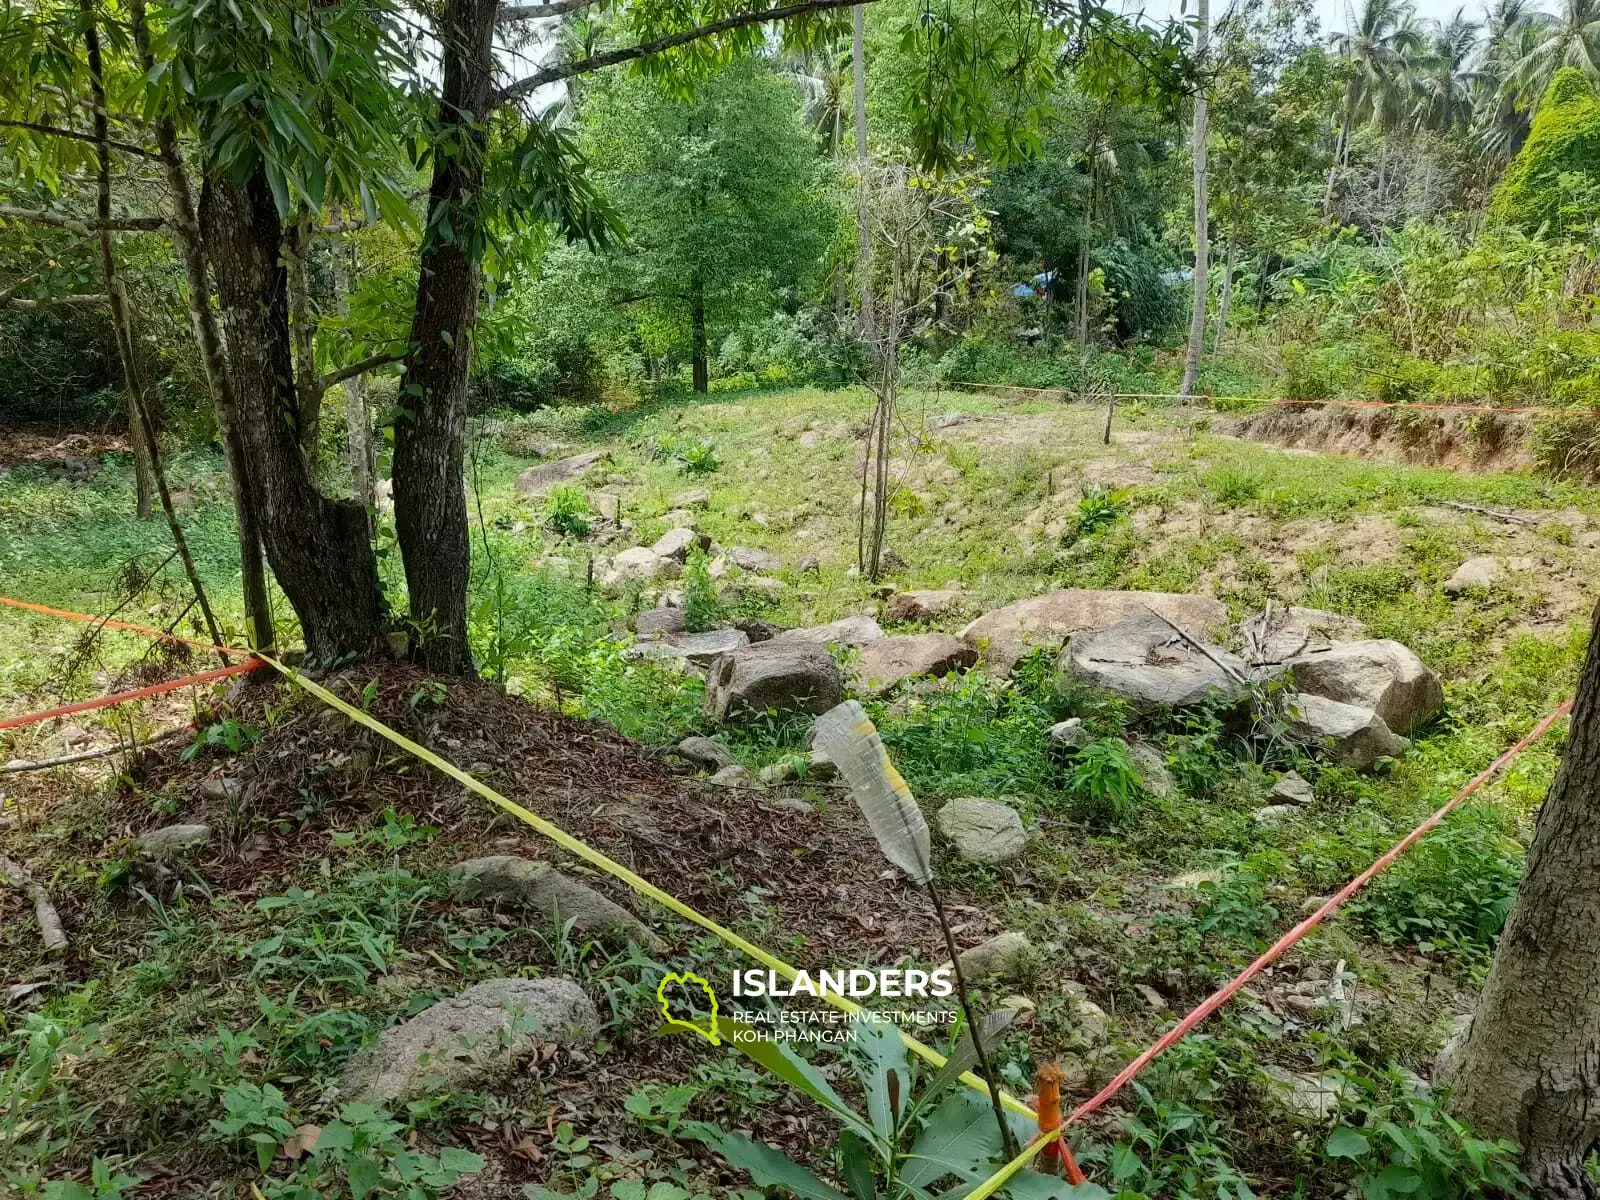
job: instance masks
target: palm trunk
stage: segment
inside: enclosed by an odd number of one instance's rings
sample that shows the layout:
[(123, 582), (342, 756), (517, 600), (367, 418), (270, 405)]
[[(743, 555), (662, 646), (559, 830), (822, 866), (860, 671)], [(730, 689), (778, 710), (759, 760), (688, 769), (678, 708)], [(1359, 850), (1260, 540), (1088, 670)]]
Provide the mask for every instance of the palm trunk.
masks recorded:
[[(252, 647), (270, 651), (275, 645), (259, 526), (239, 415), (228, 376), (221, 338), (211, 300), (211, 287), (189, 178), (181, 156), (175, 123), (170, 115), (162, 115), (156, 122), (156, 140), (171, 195), (172, 216), (169, 225), (185, 274), (187, 301), (199, 355), (217, 416), (234, 503), (239, 545), (247, 640)], [(130, 25), (141, 64), (147, 73), (155, 67), (144, 0), (129, 0)]]
[(1222, 281), (1214, 352), (1220, 353), (1223, 348), (1228, 328), (1233, 292), (1234, 275), (1237, 261), (1237, 239), (1228, 237), (1224, 273)]
[(1209, 0), (1198, 0), (1195, 38), (1196, 48), (1195, 59), (1200, 81), (1196, 96), (1192, 139), (1195, 241), (1192, 311), (1189, 340), (1180, 393), (1185, 396), (1193, 395), (1203, 355), (1207, 299), (1209, 289), (1207, 163), (1208, 106), (1204, 76), (1209, 34)]
[(432, 670), (455, 674), (473, 673), (467, 625), (467, 594), (470, 558), (464, 471), (467, 384), (480, 283), (478, 245), (482, 235), (477, 207), (484, 180), (496, 0), (447, 0), (441, 30), (443, 81), (427, 229), (420, 259), (420, 281), (402, 382), (406, 411), (397, 423), (393, 471), (396, 526), (406, 574), (417, 657)]
[(1584, 1160), (1600, 1138), (1600, 610), (1598, 606), (1561, 767), (1539, 814), (1527, 866), (1470, 1029), (1448, 1066), (1455, 1111), (1485, 1134), (1520, 1142), (1524, 1167), (1540, 1200), (1588, 1200), (1596, 1191), (1585, 1175)]
[(258, 167), (242, 184), (221, 170), (209, 171), (198, 208), (207, 254), (213, 268), (228, 347), (227, 371), (250, 472), (251, 497), (272, 569), (300, 620), (310, 661), (323, 665), (376, 652), (383, 646), (384, 610), (365, 508), (352, 502), (329, 499), (317, 490), (296, 436), (298, 397), (294, 380), (286, 278), (281, 259), (282, 227), (264, 170)]

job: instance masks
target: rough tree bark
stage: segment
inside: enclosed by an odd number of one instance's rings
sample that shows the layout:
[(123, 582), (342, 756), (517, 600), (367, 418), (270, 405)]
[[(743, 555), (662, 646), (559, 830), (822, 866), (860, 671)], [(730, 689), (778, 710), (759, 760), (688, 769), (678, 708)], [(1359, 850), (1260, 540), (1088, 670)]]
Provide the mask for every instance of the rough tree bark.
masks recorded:
[(317, 490), (298, 442), (298, 396), (294, 380), (285, 271), (281, 261), (282, 227), (263, 168), (258, 167), (242, 185), (220, 171), (208, 171), (199, 209), (206, 253), (214, 270), (228, 348), (227, 372), (250, 467), (251, 492), (269, 562), (302, 625), (309, 660), (320, 665), (365, 655), (381, 648), (384, 621), (380, 586), (364, 508), (354, 502), (329, 499)]
[(319, 385), (314, 352), (316, 327), (310, 294), (309, 262), (312, 240), (311, 217), (302, 213), (285, 231), (283, 250), (290, 301), (291, 331), (298, 396), (297, 417), (301, 446), (308, 455), (314, 455), (319, 429), (323, 390)]
[(1600, 609), (1599, 605), (1573, 712), (1569, 739), (1559, 771), (1540, 812), (1525, 872), (1470, 1028), (1444, 1073), (1455, 1089), (1453, 1107), (1482, 1133), (1516, 1140), (1523, 1148), (1523, 1166), (1542, 1200), (1586, 1200), (1597, 1194), (1584, 1175), (1583, 1160), (1600, 1139)]
[(1209, 38), (1209, 0), (1198, 0), (1195, 33), (1195, 62), (1201, 81), (1195, 95), (1192, 143), (1195, 234), (1193, 293), (1190, 334), (1180, 393), (1186, 397), (1193, 394), (1204, 351), (1204, 338), (1209, 279), (1207, 147), (1208, 125), (1208, 103), (1204, 80)]
[(410, 614), (418, 640), (413, 653), (432, 670), (455, 674), (473, 672), (466, 617), (470, 549), (463, 479), (467, 381), (480, 280), (476, 243), (482, 232), (481, 202), (493, 68), (492, 43), (498, 0), (447, 0), (441, 26), (443, 84), (427, 228), (420, 260), (419, 289), (399, 397), (393, 470), (396, 525), (410, 597)]
[[(181, 155), (176, 126), (170, 114), (163, 113), (156, 121), (157, 147), (171, 194), (172, 218), (168, 225), (185, 271), (187, 302), (201, 361), (216, 412), (234, 503), (239, 544), (247, 639), (251, 647), (271, 651), (275, 643), (259, 527), (237, 407), (227, 373), (220, 332), (211, 302), (211, 286), (189, 177)], [(148, 74), (155, 66), (144, 0), (128, 0), (131, 30), (141, 64)]]

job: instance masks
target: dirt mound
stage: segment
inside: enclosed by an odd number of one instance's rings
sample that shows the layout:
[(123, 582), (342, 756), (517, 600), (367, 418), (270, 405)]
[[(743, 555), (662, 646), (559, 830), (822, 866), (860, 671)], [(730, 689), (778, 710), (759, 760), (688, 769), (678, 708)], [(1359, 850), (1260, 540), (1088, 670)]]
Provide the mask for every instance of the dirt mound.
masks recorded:
[[(890, 876), (853, 804), (831, 804), (824, 814), (779, 807), (772, 793), (721, 788), (674, 772), (660, 755), (597, 723), (568, 718), (509, 695), (493, 684), (432, 676), (410, 667), (391, 667), (377, 677), (355, 670), (325, 681), (338, 694), (707, 914), (732, 924), (749, 919), (752, 889), (760, 889), (765, 917), (851, 963), (940, 953), (932, 909), (921, 891)], [(230, 758), (185, 760), (177, 747), (149, 755), (118, 798), (123, 835), (136, 836), (172, 822), (205, 823), (217, 831), (217, 849), (204, 871), (210, 882), (243, 889), (326, 852), (328, 831), (369, 825), (388, 808), (442, 830), (412, 870), (435, 868), (490, 851), (553, 861), (568, 857), (541, 835), (370, 731), (282, 682), (246, 689), (225, 717), (250, 744)], [(622, 885), (595, 873), (588, 880), (649, 920), (662, 915)], [(662, 930), (669, 940), (683, 945), (696, 931), (676, 920)], [(975, 941), (991, 930), (986, 917), (973, 913), (965, 935)]]
[(1487, 471), (1522, 470), (1532, 466), (1531, 414), (1395, 408), (1299, 407), (1276, 406), (1240, 419), (1231, 430), (1236, 436), (1290, 447), (1393, 461)]

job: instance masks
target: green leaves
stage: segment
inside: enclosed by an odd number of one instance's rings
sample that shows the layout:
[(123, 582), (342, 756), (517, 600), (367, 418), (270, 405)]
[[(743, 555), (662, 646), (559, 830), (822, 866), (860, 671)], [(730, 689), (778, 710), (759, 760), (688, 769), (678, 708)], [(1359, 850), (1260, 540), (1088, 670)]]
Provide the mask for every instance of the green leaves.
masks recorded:
[(1370, 1149), (1370, 1142), (1360, 1131), (1347, 1127), (1340, 1127), (1330, 1136), (1325, 1148), (1325, 1152), (1329, 1158), (1340, 1158), (1357, 1159), (1366, 1155)]
[(686, 1131), (717, 1151), (733, 1166), (750, 1172), (752, 1178), (759, 1187), (783, 1187), (803, 1200), (851, 1200), (847, 1196), (826, 1184), (811, 1171), (795, 1163), (776, 1149), (735, 1132), (723, 1131), (709, 1125), (699, 1124), (686, 1127)]

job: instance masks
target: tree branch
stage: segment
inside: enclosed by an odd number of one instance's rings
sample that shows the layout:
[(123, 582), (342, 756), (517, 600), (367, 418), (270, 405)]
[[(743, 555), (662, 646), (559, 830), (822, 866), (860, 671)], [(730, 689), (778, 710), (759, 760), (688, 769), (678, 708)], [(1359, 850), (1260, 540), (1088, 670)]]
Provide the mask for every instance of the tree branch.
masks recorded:
[(43, 210), (24, 209), (0, 204), (0, 218), (22, 220), (59, 228), (86, 235), (90, 232), (102, 229), (117, 231), (154, 231), (162, 229), (166, 223), (163, 218), (152, 216), (138, 216), (117, 218), (104, 222), (95, 219), (83, 220), (67, 215)]
[[(53, 136), (86, 142), (93, 144), (96, 140), (92, 134), (36, 122), (9, 119), (0, 121), (0, 127), (18, 128)], [(113, 149), (148, 159), (159, 160), (159, 153), (133, 144), (109, 139), (106, 144)]]
[(514, 101), (530, 95), (541, 87), (614, 65), (658, 54), (692, 42), (747, 26), (781, 21), (810, 13), (849, 8), (872, 0), (801, 0), (796, 3), (736, 14), (708, 24), (641, 43), (604, 52), (585, 58), (544, 68), (499, 90), (492, 99), (496, 104)]
[(596, 0), (547, 0), (543, 3), (515, 5), (507, 5), (499, 10), (496, 16), (497, 23), (502, 25), (530, 19), (538, 20), (579, 11), (592, 5)]
[(320, 396), (333, 386), (387, 365), (403, 361), (406, 356), (402, 353), (385, 352), (373, 355), (340, 368), (316, 380), (317, 394)]
[(110, 299), (106, 293), (98, 294), (76, 294), (40, 299), (15, 298), (8, 295), (0, 297), (0, 309), (9, 308), (25, 311), (31, 311), (56, 305), (91, 305), (107, 303)]

